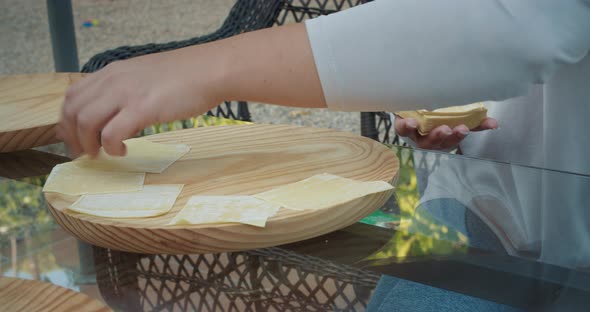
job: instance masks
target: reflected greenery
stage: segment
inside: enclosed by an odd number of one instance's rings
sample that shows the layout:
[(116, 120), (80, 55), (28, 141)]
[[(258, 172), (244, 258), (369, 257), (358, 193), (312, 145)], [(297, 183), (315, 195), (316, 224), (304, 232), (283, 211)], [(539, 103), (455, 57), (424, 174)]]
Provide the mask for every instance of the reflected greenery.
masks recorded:
[(40, 177), (28, 177), (17, 180), (0, 179), (0, 227), (0, 254), (5, 255), (0, 260), (0, 265), (10, 263), (17, 258), (17, 262), (2, 270), (2, 274), (6, 274), (14, 276), (20, 276), (38, 279), (42, 277), (44, 272), (51, 272), (57, 268), (56, 262), (51, 251), (40, 254), (36, 250), (50, 247), (54, 239), (49, 235), (39, 235), (35, 233), (47, 233), (56, 227), (49, 212), (46, 208), (44, 199), (40, 188), (45, 182), (46, 176)]
[(156, 124), (147, 128), (142, 131), (142, 135), (147, 135), (161, 133), (169, 131), (200, 127), (213, 126), (241, 125), (246, 124), (252, 124), (249, 122), (241, 121), (237, 120), (218, 117), (205, 115), (195, 117), (188, 119), (180, 121), (175, 121), (166, 123)]
[(394, 219), (399, 218), (399, 224), (390, 241), (383, 246), (380, 250), (365, 259), (377, 265), (392, 262), (408, 261), (431, 255), (447, 255), (467, 252), (468, 241), (466, 236), (459, 232), (439, 224), (427, 212), (417, 209), (420, 203), (420, 194), (418, 186), (413, 153), (412, 149), (393, 147), (400, 161), (400, 169), (398, 177), (398, 181), (394, 195), (399, 209), (399, 215), (391, 217)]
[(41, 186), (45, 183), (46, 175), (39, 177), (29, 177), (16, 180), (12, 180), (4, 179), (0, 180), (0, 212), (0, 234), (2, 234), (2, 239), (12, 234), (20, 237), (25, 230), (36, 230), (47, 227), (52, 221), (50, 214), (46, 208), (41, 190)]

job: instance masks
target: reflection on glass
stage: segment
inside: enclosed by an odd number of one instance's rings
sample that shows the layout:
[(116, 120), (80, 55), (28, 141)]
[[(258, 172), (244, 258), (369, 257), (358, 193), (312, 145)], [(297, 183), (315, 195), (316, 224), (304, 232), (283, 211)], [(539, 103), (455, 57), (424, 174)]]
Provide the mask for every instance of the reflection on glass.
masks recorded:
[(51, 235), (52, 231), (57, 228), (46, 206), (41, 190), (47, 175), (54, 165), (69, 160), (64, 157), (33, 150), (0, 154), (0, 274), (9, 276), (46, 281), (59, 285), (75, 289), (71, 283), (73, 273), (60, 267), (53, 253), (53, 246), (59, 246), (58, 241), (62, 238)]
[(364, 260), (370, 261), (375, 265), (382, 265), (389, 262), (399, 262), (416, 260), (434, 255), (455, 255), (465, 253), (468, 241), (467, 236), (462, 233), (439, 222), (427, 211), (417, 209), (419, 205), (421, 196), (418, 181), (418, 174), (424, 171), (428, 172), (434, 163), (423, 162), (417, 162), (414, 156), (414, 150), (402, 148), (394, 148), (400, 161), (400, 169), (394, 197), (398, 210), (398, 224), (394, 227), (397, 231), (393, 235), (389, 242), (378, 251)]
[[(559, 172), (458, 157), (453, 157), (437, 154), (418, 152), (414, 156), (417, 162), (426, 159), (426, 163), (434, 163), (432, 157), (440, 156), (439, 164), (433, 171), (423, 172), (427, 184), (420, 200), (420, 207), (434, 215), (438, 223), (447, 225), (463, 233), (472, 239), (472, 246), (484, 249), (490, 248), (481, 239), (477, 241), (477, 227), (488, 227), (506, 252), (510, 255), (535, 259), (542, 262), (575, 269), (582, 269), (590, 267), (590, 208), (585, 197), (590, 188), (590, 177)], [(441, 201), (446, 201), (446, 205), (432, 204)], [(448, 205), (449, 200), (455, 201), (455, 205)], [(422, 232), (419, 228), (415, 228), (416, 232)]]

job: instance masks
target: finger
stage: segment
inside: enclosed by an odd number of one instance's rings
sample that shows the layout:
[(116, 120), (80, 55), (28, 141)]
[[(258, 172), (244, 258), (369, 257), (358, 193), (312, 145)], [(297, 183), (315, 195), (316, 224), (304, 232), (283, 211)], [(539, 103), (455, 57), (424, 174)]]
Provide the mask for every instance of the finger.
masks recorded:
[(460, 138), (454, 134), (449, 137), (441, 142), (439, 146), (439, 149), (446, 150), (453, 149), (457, 147), (460, 143), (462, 140), (462, 138)]
[(95, 100), (91, 105), (86, 106), (79, 112), (77, 120), (77, 128), (79, 141), (84, 153), (88, 154), (91, 157), (95, 157), (101, 147), (100, 131), (118, 111), (118, 107), (113, 104), (117, 100), (108, 99)]
[(102, 131), (101, 136), (101, 142), (104, 149), (108, 154), (118, 156), (124, 156), (126, 153), (126, 148), (123, 141), (136, 135), (145, 125), (141, 122), (140, 115), (128, 109), (123, 109), (116, 114), (107, 124)]
[(411, 118), (397, 118), (396, 117), (394, 126), (395, 126), (396, 133), (401, 136), (407, 137), (411, 135), (417, 131), (418, 124), (416, 120)]
[(78, 138), (78, 128), (77, 123), (78, 113), (83, 106), (87, 101), (81, 95), (86, 94), (85, 89), (78, 87), (81, 81), (69, 87), (66, 93), (63, 105), (61, 111), (61, 115), (59, 123), (60, 132), (60, 136), (63, 140), (72, 156), (78, 156), (83, 150)]
[(75, 116), (77, 112), (71, 108), (68, 107), (66, 102), (64, 105), (65, 109), (62, 109), (62, 113), (60, 121), (56, 130), (57, 132), (57, 136), (61, 138), (65, 144), (70, 155), (73, 157), (79, 156), (82, 150), (77, 137), (77, 129), (75, 121), (76, 120)]
[[(67, 92), (62, 111), (62, 120), (64, 141), (74, 156), (78, 155), (85, 152), (96, 153), (98, 149), (94, 143), (99, 141), (98, 134), (92, 139), (88, 139), (88, 133), (91, 129), (94, 122), (94, 116), (86, 111), (95, 112), (101, 105), (101, 101), (96, 98), (101, 98), (107, 88), (104, 83), (109, 81), (105, 75), (99, 75), (93, 74), (93, 76), (86, 77), (69, 88)], [(80, 137), (80, 133), (85, 133), (84, 137)], [(107, 103), (116, 102), (110, 99)], [(107, 92), (108, 96), (114, 92)], [(97, 117), (104, 117), (101, 114)]]
[(61, 126), (60, 128), (59, 123), (56, 127), (55, 131), (55, 135), (58, 141), (64, 143), (65, 151), (65, 155), (71, 159), (75, 159), (80, 153), (79, 151), (72, 151), (72, 150), (66, 142), (64, 138), (65, 138), (65, 132), (66, 132)]
[(442, 142), (452, 136), (453, 132), (451, 128), (446, 125), (442, 125), (434, 129), (427, 135), (423, 137), (420, 143), (422, 145), (421, 148), (432, 149), (440, 149)]
[(469, 133), (470, 132), (469, 128), (465, 125), (460, 125), (453, 128), (453, 136), (459, 139), (460, 140), (464, 139)]
[(474, 131), (479, 131), (497, 129), (498, 127), (498, 123), (496, 119), (490, 117), (486, 117), (479, 126), (471, 130)]
[(67, 152), (67, 154), (73, 158), (76, 158), (81, 155), (83, 150), (81, 146), (80, 146), (76, 135), (74, 130), (64, 130), (63, 132), (67, 134), (61, 135), (64, 137), (63, 141), (65, 144)]
[(467, 126), (463, 125), (460, 125), (452, 129), (452, 133), (451, 135), (444, 138), (441, 142), (439, 146), (440, 149), (449, 149), (456, 148), (465, 137), (469, 134), (469, 130)]

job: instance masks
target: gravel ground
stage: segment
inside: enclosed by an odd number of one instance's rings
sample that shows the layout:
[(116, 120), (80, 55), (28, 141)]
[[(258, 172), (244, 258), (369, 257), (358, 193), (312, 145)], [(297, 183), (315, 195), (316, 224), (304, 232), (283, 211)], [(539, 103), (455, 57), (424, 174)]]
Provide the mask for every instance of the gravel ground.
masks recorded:
[[(188, 38), (208, 33), (220, 26), (235, 1), (232, 0), (73, 0), (74, 15), (79, 58), (81, 66), (93, 55), (105, 50), (123, 45), (135, 45), (156, 42), (164, 42)], [(0, 74), (32, 73), (53, 71), (53, 64), (45, 1), (39, 0), (0, 0)], [(252, 118), (258, 123), (289, 124), (332, 128), (360, 133), (359, 113), (330, 112), (326, 110), (293, 109), (253, 103), (251, 107)], [(88, 19), (97, 19), (100, 25), (90, 28), (82, 28), (82, 22)]]

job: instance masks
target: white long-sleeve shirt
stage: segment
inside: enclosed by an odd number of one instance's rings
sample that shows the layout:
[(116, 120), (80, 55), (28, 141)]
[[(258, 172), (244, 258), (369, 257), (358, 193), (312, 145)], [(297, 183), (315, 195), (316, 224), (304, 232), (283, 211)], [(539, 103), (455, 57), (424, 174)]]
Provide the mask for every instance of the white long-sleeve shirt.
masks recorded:
[(306, 21), (308, 34), (327, 105), (330, 109), (350, 111), (394, 111), (410, 109), (427, 109), (485, 101), (508, 101), (488, 105), (491, 115), (499, 120), (501, 130), (469, 135), (462, 146), (464, 154), (581, 173), (590, 174), (590, 136), (584, 128), (590, 117), (590, 1), (586, 0), (449, 0), (379, 0), (335, 14)]
[[(327, 105), (334, 110), (357, 111), (391, 111), (435, 108), (485, 101), (491, 115), (501, 124), (498, 130), (472, 133), (462, 142), (461, 149), (466, 155), (590, 175), (590, 62), (590, 0), (378, 0), (336, 14), (307, 21), (307, 30)], [(573, 267), (590, 267), (590, 209), (587, 203), (590, 190), (590, 178), (569, 175), (551, 171), (532, 171), (521, 168), (496, 170), (493, 163), (470, 164), (457, 161), (449, 164), (431, 176), (423, 200), (445, 197), (456, 198), (470, 208), (483, 204), (478, 198), (490, 197), (504, 205), (521, 219), (520, 226), (525, 239), (522, 246), (537, 246), (541, 259), (546, 262)], [(494, 211), (494, 206), (478, 208)]]

